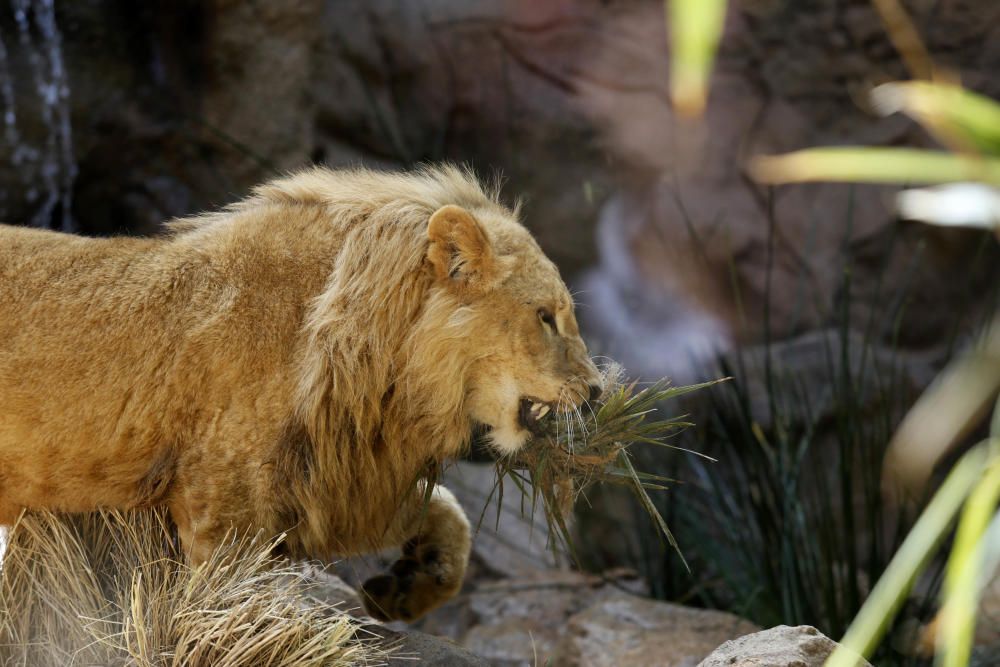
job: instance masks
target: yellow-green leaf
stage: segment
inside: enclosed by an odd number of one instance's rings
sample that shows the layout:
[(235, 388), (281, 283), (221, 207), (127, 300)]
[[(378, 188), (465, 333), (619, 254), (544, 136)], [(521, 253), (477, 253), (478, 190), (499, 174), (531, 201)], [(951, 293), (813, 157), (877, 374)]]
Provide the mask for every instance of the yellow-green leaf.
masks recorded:
[(703, 112), (707, 98), (709, 81), (725, 17), (726, 0), (667, 0), (668, 27), (671, 37), (671, 97), (675, 108), (683, 115), (698, 116)]
[(907, 114), (922, 125), (945, 145), (956, 151), (973, 150), (995, 155), (1000, 154), (1000, 103), (954, 84), (914, 81), (889, 83), (876, 87), (871, 94), (873, 103), (879, 111), (885, 114), (899, 112)]
[(772, 184), (822, 181), (915, 184), (926, 184), (971, 181), (1000, 184), (1000, 159), (986, 158), (907, 148), (849, 147), (827, 147), (808, 149), (777, 156), (761, 156), (754, 159), (750, 166), (752, 175), (759, 181)]

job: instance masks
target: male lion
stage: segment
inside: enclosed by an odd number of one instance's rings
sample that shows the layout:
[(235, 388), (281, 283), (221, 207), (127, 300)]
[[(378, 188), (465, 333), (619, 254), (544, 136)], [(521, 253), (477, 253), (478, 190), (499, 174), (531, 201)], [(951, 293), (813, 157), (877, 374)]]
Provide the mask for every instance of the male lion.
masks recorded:
[(598, 374), (579, 335), (570, 296), (558, 273), (523, 226), (469, 175), (451, 166), (404, 174), (314, 169), (259, 186), (249, 198), (218, 212), (172, 222), (164, 237), (95, 239), (0, 225), (0, 523), (12, 523), (23, 508), (73, 512), (158, 505), (168, 507), (190, 561), (201, 563), (232, 527), (287, 534), (285, 546), (292, 557), (327, 558), (401, 545), (404, 553), (388, 573), (364, 584), (369, 611), (382, 619), (413, 619), (451, 597), (460, 587), (470, 551), (470, 525), (451, 493), (439, 486), (428, 496), (416, 481), (427, 466), (463, 452), (475, 426), (486, 426), (497, 454), (510, 454), (523, 445), (549, 411), (570, 410), (597, 391)]

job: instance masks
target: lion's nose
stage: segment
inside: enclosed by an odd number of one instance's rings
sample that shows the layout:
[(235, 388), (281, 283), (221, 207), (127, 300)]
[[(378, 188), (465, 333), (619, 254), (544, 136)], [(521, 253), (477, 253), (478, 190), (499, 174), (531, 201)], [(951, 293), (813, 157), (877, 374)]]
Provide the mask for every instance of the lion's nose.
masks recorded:
[(588, 386), (589, 392), (589, 401), (596, 401), (600, 396), (603, 390), (601, 386), (596, 384), (592, 384)]

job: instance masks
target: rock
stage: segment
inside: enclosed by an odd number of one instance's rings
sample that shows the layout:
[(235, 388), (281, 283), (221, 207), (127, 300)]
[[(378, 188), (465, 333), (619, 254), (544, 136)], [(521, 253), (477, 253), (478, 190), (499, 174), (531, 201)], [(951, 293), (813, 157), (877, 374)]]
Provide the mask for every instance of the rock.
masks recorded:
[(525, 572), (519, 578), (474, 582), (454, 600), (430, 615), (416, 626), (424, 632), (451, 637), (461, 645), (500, 667), (541, 664), (552, 655), (565, 629), (567, 619), (585, 607), (587, 603), (607, 593), (600, 580), (574, 572), (540, 570), (530, 574)]
[(594, 603), (570, 618), (555, 655), (554, 664), (567, 666), (618, 667), (657, 665), (661, 667), (693, 667), (713, 650), (719, 640), (753, 631), (755, 627), (752, 623), (728, 613), (692, 608), (621, 594), (616, 594)]
[(449, 641), (418, 632), (408, 631), (403, 632), (390, 629), (381, 625), (369, 624), (361, 627), (358, 635), (362, 637), (367, 635), (373, 637), (380, 646), (392, 649), (385, 664), (389, 667), (409, 667), (416, 664), (434, 667), (490, 667), (491, 663), (477, 656)]
[(694, 665), (720, 642), (756, 630), (754, 625), (728, 613), (694, 609), (639, 597), (623, 591), (621, 586), (630, 584), (627, 579), (616, 581), (569, 571), (537, 571), (517, 578), (476, 583), (452, 602), (430, 615), (416, 626), (423, 631), (452, 637), (461, 645), (500, 667), (517, 667), (551, 662), (557, 665)]
[[(867, 413), (878, 409), (879, 403), (887, 400), (884, 378), (894, 374), (893, 397), (908, 404), (937, 376), (942, 360), (941, 355), (929, 350), (905, 352), (866, 339), (864, 333), (853, 331), (844, 332), (830, 328), (818, 330), (765, 345), (746, 346), (736, 354), (724, 358), (749, 399), (749, 410), (754, 420), (766, 429), (774, 427), (774, 417), (771, 413), (768, 369), (779, 381), (772, 391), (779, 396), (780, 417), (784, 428), (808, 427), (823, 423), (836, 415), (842, 400), (837, 394), (837, 387), (852, 381), (859, 411)], [(796, 392), (799, 386), (810, 387), (808, 400), (801, 399)]]
[[(795, 627), (783, 625), (725, 642), (700, 663), (697, 667), (822, 667), (828, 657), (837, 646), (836, 642), (828, 638), (812, 626), (799, 626)], [(859, 658), (858, 666), (872, 667), (869, 663)]]
[(308, 590), (309, 595), (356, 617), (363, 618), (368, 618), (364, 611), (360, 596), (355, 589), (338, 576), (324, 569), (312, 564), (303, 564), (302, 568), (303, 576), (310, 582), (311, 586)]

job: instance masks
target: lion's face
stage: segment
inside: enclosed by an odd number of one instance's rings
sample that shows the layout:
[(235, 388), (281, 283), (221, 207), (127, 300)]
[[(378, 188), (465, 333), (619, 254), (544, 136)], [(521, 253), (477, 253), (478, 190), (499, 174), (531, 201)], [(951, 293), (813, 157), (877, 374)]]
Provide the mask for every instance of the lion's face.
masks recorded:
[(488, 427), (490, 441), (500, 454), (514, 453), (541, 429), (543, 421), (576, 411), (600, 392), (600, 377), (579, 334), (572, 299), (557, 270), (521, 225), (494, 212), (476, 212), (482, 223), (460, 207), (448, 206), (433, 215), (429, 229), (431, 244), (428, 256), (439, 277), (461, 296), (462, 305), (454, 315), (474, 350), (466, 386), (466, 403), (469, 419)]

